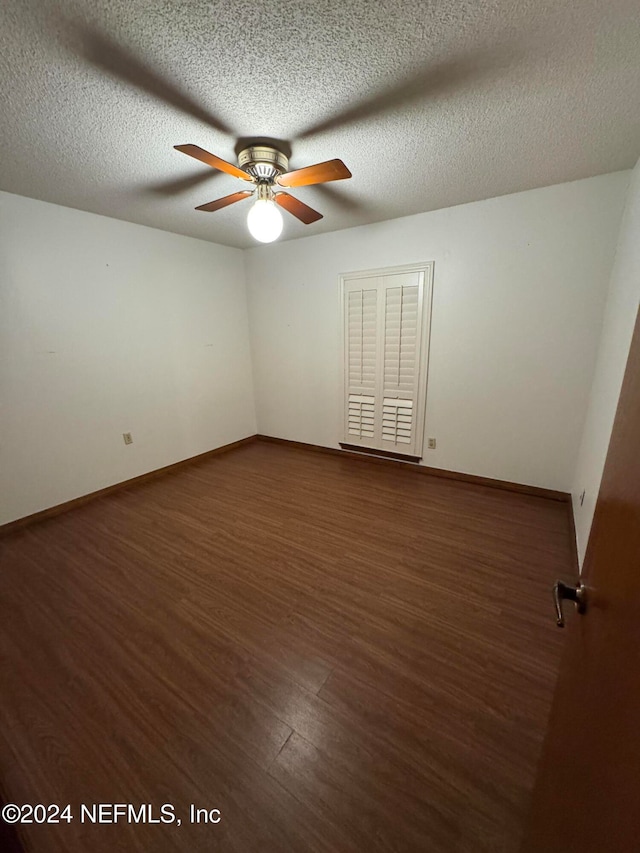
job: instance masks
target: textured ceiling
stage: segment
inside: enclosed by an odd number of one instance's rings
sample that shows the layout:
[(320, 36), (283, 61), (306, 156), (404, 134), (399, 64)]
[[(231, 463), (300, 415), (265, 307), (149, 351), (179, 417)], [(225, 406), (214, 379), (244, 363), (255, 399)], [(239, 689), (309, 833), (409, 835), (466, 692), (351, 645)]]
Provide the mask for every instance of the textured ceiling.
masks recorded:
[(87, 0), (77, 3), (42, 0), (3, 0), (0, 10), (0, 189), (233, 246), (252, 245), (245, 222), (250, 201), (207, 215), (193, 207), (242, 188), (241, 183), (173, 150), (173, 144), (195, 143), (231, 161), (239, 138), (267, 136), (287, 141), (292, 149), (291, 169), (339, 156), (354, 174), (350, 181), (292, 191), (326, 217), (310, 227), (285, 214), (285, 240), (631, 167), (640, 154), (640, 7), (637, 0), (375, 0), (255, 0)]

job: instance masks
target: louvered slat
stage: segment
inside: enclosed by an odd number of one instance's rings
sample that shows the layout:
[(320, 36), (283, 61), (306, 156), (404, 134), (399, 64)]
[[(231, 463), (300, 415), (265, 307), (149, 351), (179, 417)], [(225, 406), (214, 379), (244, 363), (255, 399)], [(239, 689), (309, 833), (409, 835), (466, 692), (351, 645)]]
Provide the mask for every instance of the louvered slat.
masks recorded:
[(412, 399), (392, 398), (384, 397), (383, 402), (382, 431), (383, 441), (395, 444), (411, 444), (413, 427), (413, 403)]
[(418, 325), (419, 288), (416, 284), (387, 288), (385, 302), (384, 351), (384, 394), (398, 393), (407, 394), (414, 392), (417, 366), (416, 359), (416, 346)]
[(354, 290), (348, 294), (347, 306), (348, 318), (347, 334), (348, 360), (348, 378), (349, 386), (356, 386), (363, 390), (374, 390), (376, 375), (376, 330), (377, 308), (377, 290)]
[(348, 403), (348, 416), (347, 431), (349, 436), (363, 439), (373, 438), (374, 434), (375, 398), (369, 395), (363, 395), (349, 394)]

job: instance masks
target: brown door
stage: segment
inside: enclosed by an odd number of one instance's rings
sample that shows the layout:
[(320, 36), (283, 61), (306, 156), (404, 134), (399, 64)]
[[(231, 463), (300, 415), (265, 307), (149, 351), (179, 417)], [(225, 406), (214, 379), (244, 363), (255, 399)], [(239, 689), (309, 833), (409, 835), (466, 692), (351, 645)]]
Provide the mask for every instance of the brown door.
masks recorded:
[(573, 603), (565, 602), (567, 641), (534, 793), (532, 810), (522, 849), (524, 853), (622, 853), (640, 851), (640, 314), (636, 325), (585, 560), (583, 576), (589, 597), (585, 615), (576, 615)]

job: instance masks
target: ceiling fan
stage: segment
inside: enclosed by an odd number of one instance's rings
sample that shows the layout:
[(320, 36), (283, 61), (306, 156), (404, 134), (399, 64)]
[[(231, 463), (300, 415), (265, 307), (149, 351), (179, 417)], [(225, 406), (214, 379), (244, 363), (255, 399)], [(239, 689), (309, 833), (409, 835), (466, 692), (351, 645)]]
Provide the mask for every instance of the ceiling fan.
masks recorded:
[(285, 191), (276, 190), (277, 186), (294, 188), (350, 178), (352, 174), (340, 159), (334, 159), (288, 172), (288, 157), (272, 146), (258, 144), (247, 147), (238, 153), (238, 167), (193, 144), (175, 145), (174, 148), (216, 169), (256, 185), (255, 189), (240, 191), (199, 206), (195, 209), (210, 213), (254, 195), (258, 197), (248, 214), (247, 221), (248, 229), (254, 238), (263, 243), (273, 242), (281, 235), (283, 223), (279, 207), (283, 208), (305, 224), (310, 224), (322, 218), (321, 214)]

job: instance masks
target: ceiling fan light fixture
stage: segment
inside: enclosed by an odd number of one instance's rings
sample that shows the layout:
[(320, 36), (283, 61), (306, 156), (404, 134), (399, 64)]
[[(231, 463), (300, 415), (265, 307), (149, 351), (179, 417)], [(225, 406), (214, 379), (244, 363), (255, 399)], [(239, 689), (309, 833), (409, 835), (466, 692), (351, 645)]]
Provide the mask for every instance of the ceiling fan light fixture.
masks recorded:
[(274, 241), (281, 235), (283, 227), (283, 218), (275, 202), (270, 198), (260, 193), (260, 196), (249, 211), (247, 218), (247, 224), (250, 234), (258, 241), (264, 243), (269, 243)]
[(248, 230), (257, 242), (268, 243), (275, 241), (282, 234), (283, 220), (279, 208), (283, 208), (306, 226), (323, 218), (321, 214), (284, 190), (274, 191), (276, 184), (284, 188), (314, 185), (352, 177), (351, 173), (341, 160), (335, 159), (318, 163), (292, 171), (288, 171), (288, 157), (270, 145), (256, 144), (240, 151), (238, 155), (238, 167), (193, 144), (173, 146), (181, 152), (201, 161), (213, 168), (254, 184), (256, 188), (252, 191), (239, 191), (199, 206), (195, 210), (206, 212), (215, 212), (257, 193), (257, 198), (247, 217)]

